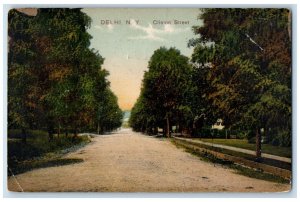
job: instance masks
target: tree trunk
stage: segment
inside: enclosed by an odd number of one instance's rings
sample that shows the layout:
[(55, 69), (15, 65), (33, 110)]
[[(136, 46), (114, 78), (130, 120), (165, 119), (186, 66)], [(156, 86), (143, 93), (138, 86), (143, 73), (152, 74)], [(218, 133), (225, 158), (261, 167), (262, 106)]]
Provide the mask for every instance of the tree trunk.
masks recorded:
[(58, 126), (57, 137), (59, 138), (61, 131), (61, 129), (60, 122)]
[(258, 127), (256, 130), (256, 159), (257, 161), (261, 161), (261, 135), (260, 130)]
[(167, 114), (166, 121), (166, 125), (167, 123), (166, 128), (166, 134), (169, 139), (170, 135), (170, 129), (169, 118)]
[(179, 122), (178, 129), (179, 132), (182, 136), (183, 134), (183, 129), (181, 124)]
[(165, 138), (166, 136), (166, 125), (164, 123), (163, 128), (163, 129), (162, 133)]
[(48, 136), (49, 142), (53, 140), (54, 136), (53, 135), (55, 131), (54, 128), (54, 123), (52, 119), (50, 118), (49, 118), (47, 123), (48, 129)]
[(158, 134), (158, 127), (155, 127), (154, 129), (154, 133), (155, 135)]
[(65, 135), (67, 139), (68, 136), (68, 130), (66, 130)]
[(27, 142), (27, 133), (25, 128), (22, 128), (22, 142), (25, 143)]
[(53, 130), (54, 132), (53, 126), (49, 126), (48, 129), (48, 134), (49, 142), (53, 140)]
[(52, 130), (49, 130), (48, 132), (49, 142), (53, 140), (53, 134)]
[(75, 129), (74, 132), (72, 139), (73, 142), (77, 137), (78, 135), (77, 129)]
[(100, 122), (98, 120), (97, 127), (97, 134), (100, 134)]

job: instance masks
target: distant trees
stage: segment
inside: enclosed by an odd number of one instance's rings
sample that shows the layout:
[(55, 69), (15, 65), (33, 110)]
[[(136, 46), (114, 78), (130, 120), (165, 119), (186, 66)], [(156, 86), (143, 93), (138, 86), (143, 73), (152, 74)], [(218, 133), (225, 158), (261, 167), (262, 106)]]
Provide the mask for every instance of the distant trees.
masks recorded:
[[(106, 79), (108, 72), (100, 67), (104, 60), (95, 50), (89, 48), (91, 36), (86, 31), (90, 25), (91, 19), (79, 9), (49, 9), (38, 9), (37, 16), (28, 16), (16, 10), (10, 10), (8, 24), (9, 44), (8, 67), (8, 112), (9, 128), (22, 128), (24, 135), (27, 129), (44, 128), (48, 131), (50, 141), (55, 133), (60, 133), (62, 128), (66, 133), (71, 132), (76, 134), (81, 130), (92, 130), (96, 131), (99, 121), (99, 107), (106, 108), (109, 112), (117, 111), (118, 116), (108, 117), (100, 120), (108, 125), (107, 129), (111, 129), (121, 126), (120, 110), (118, 106), (116, 98), (110, 90), (109, 85)], [(106, 103), (101, 102), (104, 99), (108, 99)]]
[(180, 51), (174, 48), (167, 49), (163, 47), (154, 52), (149, 62), (148, 70), (144, 75), (143, 84), (140, 96), (132, 111), (130, 121), (131, 126), (136, 130), (141, 131), (155, 132), (158, 127), (163, 127), (165, 135), (170, 136), (170, 128), (172, 125), (176, 125), (180, 128), (184, 127), (188, 125), (187, 118), (192, 112), (188, 104), (192, 89), (191, 84), (191, 67), (188, 62), (188, 58), (180, 54)]
[(96, 117), (97, 133), (100, 134), (106, 131), (110, 131), (121, 126), (122, 125), (123, 113), (121, 109), (119, 107), (117, 102), (117, 98), (109, 88), (106, 88), (103, 93), (101, 99), (99, 96), (98, 99), (99, 99), (97, 104), (96, 105)]

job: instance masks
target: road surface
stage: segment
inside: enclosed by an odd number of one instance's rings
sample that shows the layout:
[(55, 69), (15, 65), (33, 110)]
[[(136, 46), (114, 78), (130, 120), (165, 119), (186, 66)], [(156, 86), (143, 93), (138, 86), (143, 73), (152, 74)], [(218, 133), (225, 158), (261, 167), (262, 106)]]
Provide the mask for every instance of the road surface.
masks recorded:
[(286, 184), (280, 184), (246, 177), (235, 173), (235, 171), (224, 167), (207, 162), (202, 161), (198, 158), (173, 145), (169, 140), (146, 136), (139, 133), (133, 132), (129, 129), (123, 129), (113, 134), (100, 136), (96, 136), (91, 143), (75, 152), (67, 154), (64, 158), (81, 158), (85, 161), (76, 164), (38, 169), (8, 178), (8, 189), (11, 191), (65, 192), (69, 191), (84, 192), (189, 192), (278, 192), (290, 190), (291, 186)]

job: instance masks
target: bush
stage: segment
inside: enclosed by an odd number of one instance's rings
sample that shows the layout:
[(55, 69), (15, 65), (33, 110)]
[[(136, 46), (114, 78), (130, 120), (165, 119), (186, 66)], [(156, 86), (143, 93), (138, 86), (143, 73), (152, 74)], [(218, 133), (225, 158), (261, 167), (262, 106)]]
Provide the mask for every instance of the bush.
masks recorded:
[(221, 130), (208, 128), (203, 128), (199, 130), (196, 130), (194, 137), (209, 138), (216, 138), (225, 139), (226, 137), (226, 132), (227, 134), (227, 138), (230, 138), (230, 134), (231, 136), (235, 136), (238, 139), (244, 139), (246, 135), (246, 132), (237, 130), (231, 130), (225, 129)]
[[(48, 133), (46, 131), (38, 130), (27, 130), (26, 132), (27, 138), (30, 138), (39, 137), (39, 138), (43, 136), (44, 137), (48, 137)], [(9, 130), (8, 131), (8, 138), (17, 139), (22, 139), (23, 135), (21, 129), (11, 129)]]
[(245, 135), (248, 141), (250, 143), (249, 141), (253, 140), (252, 139), (256, 137), (256, 133), (252, 130), (249, 130), (248, 133), (247, 131)]
[(237, 135), (237, 139), (245, 139), (248, 132), (246, 131), (238, 131)]
[(271, 140), (271, 144), (275, 146), (283, 146), (287, 147), (291, 146), (291, 136), (289, 131), (281, 131), (277, 133), (278, 134), (273, 135)]
[(197, 137), (206, 138), (210, 138), (212, 137), (212, 133), (210, 128), (204, 128), (196, 130), (195, 131), (195, 135), (193, 136)]
[[(83, 142), (89, 142), (89, 136), (78, 136), (74, 139), (72, 136), (66, 137), (63, 134), (59, 137), (55, 136), (53, 140), (49, 143), (47, 132), (43, 131), (30, 131), (30, 136), (27, 140), (27, 143), (23, 143), (20, 139), (16, 138), (10, 138), (8, 141), (8, 159), (12, 159), (23, 160), (29, 159), (41, 156), (46, 153), (50, 152), (54, 152), (68, 148)], [(12, 134), (10, 129), (8, 137), (19, 137), (16, 129)]]
[(220, 138), (220, 139), (224, 138), (225, 140), (226, 136), (226, 130), (225, 129), (221, 130), (215, 129), (213, 129), (211, 130), (213, 138)]

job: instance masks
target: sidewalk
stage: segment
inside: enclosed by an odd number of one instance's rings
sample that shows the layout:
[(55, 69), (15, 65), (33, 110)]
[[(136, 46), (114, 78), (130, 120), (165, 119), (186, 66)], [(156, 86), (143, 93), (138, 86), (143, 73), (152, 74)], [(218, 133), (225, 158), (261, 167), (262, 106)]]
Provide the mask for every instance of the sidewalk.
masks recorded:
[[(214, 147), (219, 148), (227, 149), (228, 150), (235, 151), (247, 154), (254, 155), (255, 157), (256, 153), (257, 152), (250, 150), (245, 149), (229, 146), (223, 145), (211, 143), (200, 141), (202, 140), (196, 140), (185, 138), (177, 137), (173, 137), (176, 139), (187, 141), (187, 142), (198, 143), (205, 145)], [(291, 158), (288, 158), (274, 155), (263, 153), (262, 152), (262, 157), (276, 160), (284, 162), (291, 163)]]

